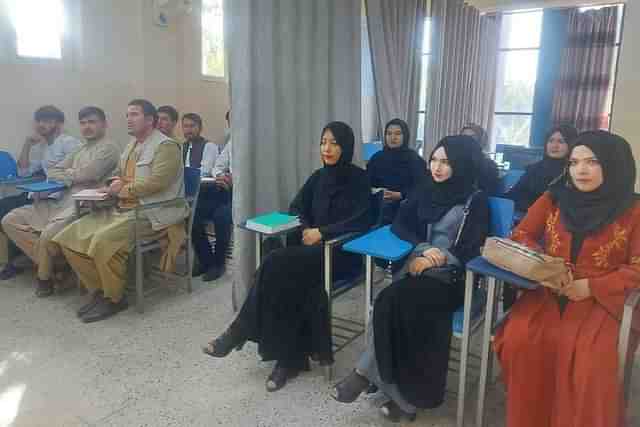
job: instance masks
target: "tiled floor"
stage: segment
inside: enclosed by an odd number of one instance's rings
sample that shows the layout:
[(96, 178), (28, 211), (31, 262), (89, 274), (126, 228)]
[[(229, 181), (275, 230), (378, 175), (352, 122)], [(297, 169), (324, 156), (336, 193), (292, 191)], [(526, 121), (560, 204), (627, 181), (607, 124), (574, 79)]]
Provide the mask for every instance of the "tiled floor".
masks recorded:
[[(0, 284), (0, 427), (148, 426), (152, 427), (175, 426), (382, 426), (389, 425), (377, 414), (375, 397), (363, 398), (351, 405), (337, 404), (328, 395), (329, 384), (325, 382), (319, 368), (298, 378), (277, 393), (266, 393), (263, 382), (272, 366), (259, 362), (253, 345), (247, 345), (243, 351), (232, 353), (227, 359), (217, 360), (203, 355), (199, 348), (208, 338), (222, 331), (232, 316), (230, 301), (231, 285), (228, 275), (213, 285), (195, 281), (193, 294), (160, 292), (148, 300), (146, 312), (141, 315), (131, 309), (107, 321), (86, 325), (76, 319), (74, 312), (84, 299), (75, 292), (41, 300), (34, 296), (29, 272), (15, 280)], [(439, 410), (422, 412), (414, 426), (455, 426), (455, 397), (451, 396)], [(488, 426), (502, 426), (504, 393), (499, 386), (490, 390)], [(363, 344), (359, 339), (337, 356), (336, 377), (346, 375)], [(360, 289), (342, 297), (337, 306), (342, 314), (360, 315), (362, 296)], [(635, 392), (640, 391), (640, 381), (635, 380)], [(470, 417), (473, 409), (469, 404)]]

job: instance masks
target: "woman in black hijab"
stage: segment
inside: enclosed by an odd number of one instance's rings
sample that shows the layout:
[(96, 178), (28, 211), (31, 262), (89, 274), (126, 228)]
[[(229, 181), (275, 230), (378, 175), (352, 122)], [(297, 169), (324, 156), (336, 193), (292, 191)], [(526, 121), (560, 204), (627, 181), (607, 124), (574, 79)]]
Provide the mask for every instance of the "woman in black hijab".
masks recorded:
[(391, 228), (397, 236), (417, 245), (412, 256), (407, 276), (381, 291), (375, 302), (372, 326), (368, 331), (369, 344), (352, 373), (335, 387), (333, 397), (342, 403), (351, 403), (370, 385), (376, 385), (390, 400), (381, 408), (384, 415), (393, 421), (404, 419), (414, 420), (417, 408), (434, 408), (442, 403), (445, 390), (453, 313), (463, 302), (464, 292), (463, 273), (465, 262), (478, 255), (488, 231), (488, 210), (486, 193), (476, 190), (477, 177), (469, 144), (477, 144), (463, 137), (447, 137), (440, 141), (430, 156), (430, 173), (423, 187), (419, 187), (401, 208)]
[[(616, 351), (626, 297), (640, 286), (640, 205), (634, 192), (636, 181), (636, 167), (630, 145), (621, 137), (605, 131), (592, 131), (580, 134), (572, 144), (567, 172), (530, 207), (527, 214), (511, 234), (513, 239), (548, 255), (561, 258), (571, 267), (572, 276), (558, 291), (544, 287), (523, 291), (511, 310), (509, 318), (496, 333), (494, 347), (502, 368), (502, 377), (508, 390), (506, 426), (537, 427), (541, 426), (620, 427), (626, 425), (624, 394), (617, 372), (621, 369)], [(634, 322), (629, 354), (635, 354), (640, 323)]]
[(514, 187), (508, 191), (507, 197), (514, 200), (517, 211), (526, 212), (531, 205), (548, 189), (548, 186), (564, 172), (567, 162), (567, 158), (569, 151), (569, 146), (578, 135), (576, 128), (570, 125), (561, 125), (552, 129), (547, 135), (543, 159), (531, 165), (527, 166), (525, 173)]
[(474, 141), (475, 145), (469, 147), (472, 151), (473, 162), (477, 169), (477, 183), (480, 189), (484, 190), (489, 195), (494, 195), (498, 194), (500, 183), (500, 179), (498, 167), (496, 163), (485, 154), (489, 147), (489, 142), (487, 132), (480, 126), (473, 123), (469, 123), (462, 128), (459, 135), (469, 141)]
[[(213, 357), (224, 357), (248, 340), (258, 343), (258, 352), (264, 361), (278, 361), (266, 384), (267, 391), (274, 391), (283, 387), (288, 380), (309, 369), (308, 357), (313, 354), (324, 364), (333, 363), (327, 299), (323, 284), (323, 247), (321, 242), (348, 232), (365, 231), (369, 225), (369, 200), (370, 188), (366, 172), (351, 163), (354, 149), (354, 136), (351, 128), (343, 122), (331, 122), (322, 131), (320, 148), (324, 167), (312, 173), (291, 204), (290, 213), (298, 216), (302, 224), (302, 232), (296, 245), (275, 250), (265, 257), (255, 276), (255, 282), (237, 317), (223, 335), (208, 344), (203, 350)], [(333, 255), (334, 275), (340, 277), (362, 266), (361, 256), (336, 250)]]
[(427, 166), (425, 160), (409, 147), (410, 133), (406, 122), (397, 118), (390, 121), (385, 127), (384, 149), (375, 154), (367, 164), (367, 170), (372, 188), (384, 188), (383, 198), (385, 202), (383, 206), (383, 223), (388, 224), (392, 222), (398, 210), (401, 201), (407, 197), (409, 193), (426, 175)]

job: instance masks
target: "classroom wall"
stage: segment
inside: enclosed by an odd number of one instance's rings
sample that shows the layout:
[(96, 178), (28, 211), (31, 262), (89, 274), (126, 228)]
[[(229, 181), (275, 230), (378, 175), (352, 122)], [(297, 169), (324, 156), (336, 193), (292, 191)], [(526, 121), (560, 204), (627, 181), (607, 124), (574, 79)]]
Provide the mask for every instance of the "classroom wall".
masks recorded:
[[(181, 113), (188, 109), (200, 113), (205, 121), (205, 135), (215, 140), (221, 140), (223, 133), (223, 116), (228, 104), (227, 83), (206, 81), (200, 77), (199, 8), (194, 5), (192, 16), (178, 15), (171, 18), (169, 27), (159, 27), (153, 23), (153, 0), (65, 0), (71, 26), (62, 61), (17, 60), (12, 49), (7, 48), (6, 37), (12, 31), (5, 12), (0, 14), (0, 49), (0, 129), (4, 129), (0, 141), (0, 148), (17, 154), (26, 134), (30, 132), (33, 110), (44, 104), (58, 105), (67, 115), (66, 129), (78, 136), (77, 113), (82, 106), (94, 104), (106, 110), (110, 123), (110, 136), (124, 145), (128, 139), (124, 117), (127, 103), (135, 97), (145, 97), (157, 105), (171, 104), (177, 107)], [(184, 25), (195, 21), (199, 25)], [(190, 48), (191, 52), (185, 53), (184, 48)]]

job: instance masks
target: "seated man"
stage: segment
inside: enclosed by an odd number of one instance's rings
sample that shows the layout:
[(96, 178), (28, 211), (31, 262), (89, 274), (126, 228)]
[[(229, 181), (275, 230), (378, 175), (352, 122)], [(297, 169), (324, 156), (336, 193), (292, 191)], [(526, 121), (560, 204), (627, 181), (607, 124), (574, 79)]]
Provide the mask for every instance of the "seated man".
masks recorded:
[[(184, 178), (179, 144), (155, 129), (157, 118), (156, 108), (148, 101), (138, 99), (130, 102), (127, 111), (127, 122), (129, 133), (133, 138), (121, 156), (117, 175), (104, 190), (117, 199), (117, 206), (105, 209), (99, 209), (82, 217), (62, 230), (53, 240), (60, 245), (67, 260), (80, 279), (81, 284), (92, 292), (91, 301), (78, 310), (78, 316), (86, 323), (102, 320), (126, 309), (128, 305), (124, 295), (129, 255), (135, 234), (139, 238), (156, 238), (169, 233), (170, 248), (172, 244), (169, 230), (174, 225), (184, 233), (184, 219), (187, 215), (187, 207), (183, 204), (159, 207), (149, 207), (145, 210), (145, 205), (169, 201), (184, 196)], [(138, 222), (134, 211), (138, 206), (140, 210)]]
[(48, 198), (33, 205), (21, 207), (13, 210), (2, 219), (2, 227), (10, 238), (37, 266), (37, 296), (44, 297), (51, 295), (54, 289), (52, 279), (54, 258), (61, 255), (58, 247), (50, 241), (61, 230), (75, 219), (75, 210), (72, 194), (88, 188), (96, 188), (102, 185), (105, 179), (111, 175), (117, 165), (120, 150), (116, 143), (105, 138), (105, 133), (107, 125), (104, 111), (96, 107), (84, 107), (79, 113), (80, 131), (86, 142), (55, 166), (48, 169), (48, 178), (65, 184), (68, 188), (57, 198)]
[[(209, 171), (202, 169), (203, 176), (214, 176), (216, 181), (212, 184), (204, 184), (200, 192), (192, 230), (192, 238), (195, 252), (199, 263), (199, 267), (192, 275), (196, 276), (204, 274), (203, 281), (213, 281), (224, 275), (226, 255), (230, 243), (232, 228), (232, 176), (231, 143), (230, 139), (217, 159), (213, 169)], [(212, 250), (206, 231), (207, 222), (213, 222), (216, 236), (215, 251)]]
[(158, 119), (156, 127), (161, 132), (165, 135), (171, 138), (175, 138), (175, 130), (177, 123), (179, 115), (178, 111), (173, 107), (168, 105), (164, 105), (157, 108)]
[(219, 154), (223, 150), (218, 145), (205, 139), (201, 135), (203, 124), (202, 119), (197, 113), (188, 113), (183, 115), (182, 120), (182, 130), (185, 140), (183, 147), (183, 160), (186, 167), (192, 167), (206, 171), (211, 171)]
[[(73, 137), (68, 135), (63, 132), (65, 117), (63, 112), (54, 106), (48, 105), (39, 108), (34, 114), (34, 133), (25, 140), (18, 159), (18, 176), (25, 177), (35, 175), (41, 175), (46, 176), (48, 169), (62, 160), (80, 145), (80, 141)], [(26, 193), (19, 192), (9, 197), (6, 197), (0, 200), (0, 220), (13, 209), (26, 205), (28, 201)], [(0, 280), (7, 280), (16, 276), (17, 270), (12, 261), (16, 254), (17, 250), (11, 242), (7, 252), (7, 262), (4, 268), (0, 273)]]

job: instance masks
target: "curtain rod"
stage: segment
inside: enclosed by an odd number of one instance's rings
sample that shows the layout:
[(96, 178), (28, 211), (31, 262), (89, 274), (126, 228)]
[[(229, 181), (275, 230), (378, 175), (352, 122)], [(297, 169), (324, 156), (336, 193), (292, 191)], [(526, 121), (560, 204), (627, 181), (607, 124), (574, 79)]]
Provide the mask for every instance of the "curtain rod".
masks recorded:
[(567, 0), (547, 1), (539, 1), (530, 1), (519, 4), (512, 3), (507, 5), (488, 7), (480, 7), (471, 2), (472, 5), (480, 10), (482, 14), (502, 12), (509, 12), (518, 10), (537, 9), (570, 9), (583, 7), (602, 6), (615, 6), (624, 4), (629, 0), (619, 0), (615, 1), (609, 0), (592, 0), (569, 2)]

